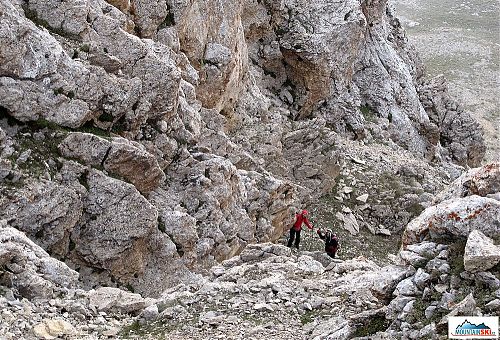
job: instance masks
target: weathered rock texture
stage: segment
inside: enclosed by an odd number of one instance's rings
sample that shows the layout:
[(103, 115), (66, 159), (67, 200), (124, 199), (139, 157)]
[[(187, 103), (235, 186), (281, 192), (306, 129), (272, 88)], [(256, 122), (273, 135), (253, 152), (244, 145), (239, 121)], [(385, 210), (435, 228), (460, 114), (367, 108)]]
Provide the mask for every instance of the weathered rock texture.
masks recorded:
[(486, 271), (490, 269), (500, 262), (500, 247), (494, 245), (492, 240), (479, 231), (475, 230), (470, 233), (468, 237), (464, 255), (464, 266), (466, 270), (471, 272)]
[(2, 286), (12, 287), (22, 296), (30, 299), (39, 298), (51, 298), (53, 294), (78, 284), (78, 273), (72, 270), (65, 264), (53, 258), (33, 242), (21, 232), (11, 227), (8, 227), (5, 220), (0, 220), (0, 269), (0, 281)]
[[(337, 177), (346, 174), (339, 202), (349, 201), (349, 194), (369, 194), (366, 202), (355, 210), (341, 206), (356, 234), (365, 225), (373, 232), (387, 235), (403, 226), (426, 206), (446, 176), (459, 172), (446, 162), (468, 165), (478, 165), (485, 150), (476, 124), (449, 98), (442, 80), (424, 81), (422, 66), (386, 1), (260, 1), (80, 0), (76, 1), (0, 0), (0, 217), (80, 273), (86, 288), (115, 284), (158, 297), (165, 287), (196, 279), (194, 272), (204, 273), (211, 266), (233, 256), (252, 243), (278, 240), (290, 225), (294, 210), (335, 189)], [(443, 208), (457, 215), (467, 232), (476, 225), (470, 214), (480, 215), (483, 222), (498, 223), (498, 200), (472, 196)], [(458, 228), (444, 221), (434, 234)], [(345, 186), (357, 183), (357, 175), (365, 193)], [(427, 227), (433, 211), (420, 218)], [(417, 226), (413, 240), (426, 228)], [(380, 149), (391, 156), (380, 159)], [(377, 176), (385, 180), (368, 185)], [(440, 164), (432, 167), (427, 161), (432, 159)]]
[(456, 236), (467, 237), (472, 231), (477, 230), (492, 238), (499, 238), (500, 216), (500, 200), (498, 183), (499, 163), (492, 163), (479, 168), (469, 170), (455, 181), (447, 188), (437, 195), (436, 200), (437, 204), (428, 208), (419, 216), (409, 223), (405, 230), (403, 237), (403, 245), (415, 243), (428, 238), (437, 239), (449, 236)]

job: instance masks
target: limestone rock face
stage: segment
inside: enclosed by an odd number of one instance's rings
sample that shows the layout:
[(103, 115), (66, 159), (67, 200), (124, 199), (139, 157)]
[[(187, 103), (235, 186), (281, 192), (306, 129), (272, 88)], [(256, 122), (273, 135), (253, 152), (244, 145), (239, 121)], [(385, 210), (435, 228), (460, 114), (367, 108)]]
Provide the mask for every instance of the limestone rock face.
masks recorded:
[[(450, 134), (450, 138), (458, 141), (439, 146), (440, 130), (444, 136), (450, 129), (438, 119), (431, 119), (424, 102), (427, 87), (415, 85), (422, 83), (423, 67), (414, 49), (410, 46), (398, 20), (393, 14), (386, 1), (378, 1), (365, 4), (353, 1), (339, 3), (320, 1), (304, 3), (300, 1), (286, 1), (280, 5), (262, 2), (246, 1), (244, 5), (243, 22), (249, 53), (255, 67), (255, 77), (260, 86), (279, 93), (279, 99), (283, 106), (288, 106), (293, 117), (301, 119), (313, 116), (322, 116), (335, 131), (361, 140), (372, 134), (391, 140), (417, 154), (433, 157), (435, 153), (441, 156), (441, 146), (451, 150), (443, 155), (465, 164), (477, 165), (484, 154), (484, 145), (481, 134), (468, 114), (461, 111), (453, 129), (459, 132), (471, 128), (477, 132), (471, 145), (458, 133)], [(465, 145), (470, 155), (453, 156), (459, 145)], [(442, 94), (434, 91), (437, 97), (447, 95), (445, 89)], [(442, 101), (455, 105), (451, 98)], [(475, 150), (473, 144), (479, 146)], [(384, 132), (382, 137), (380, 127)]]
[[(446, 162), (470, 165), (478, 164), (484, 152), (479, 127), (448, 96), (443, 80), (424, 81), (422, 65), (386, 0), (359, 1), (151, 0), (33, 0), (0, 2), (0, 218), (79, 271), (85, 289), (106, 285), (126, 286), (149, 296), (170, 296), (163, 291), (185, 284), (201, 290), (229, 290), (234, 304), (259, 313), (278, 310), (281, 302), (291, 310), (306, 311), (339, 305), (335, 297), (349, 295), (352, 303), (347, 315), (333, 315), (326, 323), (342, 325), (342, 329), (332, 330), (305, 324), (299, 336), (350, 337), (357, 326), (372, 317), (386, 315), (380, 299), (389, 299), (402, 280), (398, 296), (419, 298), (435, 277), (444, 282), (451, 271), (439, 246), (418, 245), (395, 258), (422, 269), (415, 278), (411, 269), (394, 266), (381, 267), (363, 258), (332, 264), (321, 255), (294, 257), (287, 248), (267, 243), (278, 240), (290, 225), (294, 210), (342, 188), (331, 208), (334, 215), (354, 197), (366, 197), (341, 217), (353, 234), (362, 235), (364, 227), (390, 235), (385, 219), (401, 228), (430, 203), (444, 176), (462, 171)], [(407, 228), (405, 244), (416, 243), (426, 235), (466, 236), (475, 228), (494, 238), (498, 233), (498, 206), (496, 176), (494, 167), (463, 182), (468, 192), (427, 210)], [(119, 304), (123, 293), (96, 290), (93, 302), (106, 302), (103, 310), (137, 313), (143, 301)], [(10, 263), (12, 273), (28, 273), (36, 278), (24, 291), (27, 296), (50, 296), (54, 284), (40, 278), (38, 266), (23, 271)], [(154, 309), (148, 318), (181, 316), (188, 303), (176, 307)], [(217, 324), (223, 319), (217, 313), (205, 313), (200, 323)], [(320, 276), (324, 296), (305, 278)], [(288, 278), (301, 287), (300, 298), (294, 300)], [(247, 293), (250, 287), (257, 295), (240, 302), (237, 295)], [(263, 283), (253, 282), (255, 272), (267, 274)], [(371, 185), (363, 187), (350, 180), (355, 175)], [(407, 301), (400, 311), (408, 314), (413, 305)], [(249, 286), (234, 288), (241, 277)], [(198, 274), (214, 275), (212, 282)], [(442, 305), (453, 300), (445, 295)], [(372, 227), (370, 218), (379, 220)]]
[(20, 295), (29, 299), (38, 298), (51, 298), (53, 293), (59, 291), (64, 288), (69, 288), (78, 284), (78, 273), (71, 269), (65, 264), (49, 256), (44, 250), (29, 239), (21, 232), (14, 228), (8, 227), (5, 220), (0, 220), (0, 267), (8, 269), (0, 271), (0, 281), (2, 285), (11, 286), (17, 290)]
[(146, 265), (145, 259), (147, 238), (157, 229), (157, 213), (153, 206), (130, 184), (106, 176), (101, 172), (93, 169), (88, 175), (87, 180), (89, 193), (84, 202), (84, 219), (74, 230), (71, 237), (75, 244), (75, 253), (87, 263), (107, 270), (117, 278), (129, 276), (143, 272)]
[(122, 177), (131, 183), (141, 192), (148, 193), (159, 186), (165, 178), (165, 176), (158, 163), (155, 157), (147, 152), (141, 144), (132, 142), (123, 138), (114, 138), (110, 141), (91, 134), (81, 133), (71, 133), (62, 142), (59, 146), (59, 148), (64, 156), (78, 159), (89, 165), (98, 166), (103, 166), (105, 170), (118, 175)]
[(486, 196), (490, 195), (494, 196), (495, 194), (500, 192), (500, 163), (492, 163), (481, 167), (472, 169), (466, 172), (452, 183), (443, 191), (438, 194), (434, 202), (438, 202), (455, 197), (465, 197), (471, 195)]
[(464, 266), (466, 270), (471, 272), (486, 271), (490, 269), (500, 262), (500, 247), (493, 244), (493, 241), (478, 230), (474, 230), (469, 234), (465, 248), (464, 259)]
[[(18, 37), (12, 40), (6, 40), (2, 53), (1, 97), (0, 103), (15, 117), (23, 121), (43, 119), (65, 126), (75, 128), (98, 116), (104, 115), (101, 121), (104, 126), (112, 125), (120, 119), (131, 129), (137, 129), (145, 120), (174, 113), (176, 109), (180, 77), (174, 62), (175, 58), (167, 47), (148, 41), (144, 42), (125, 31), (127, 21), (125, 15), (112, 6), (100, 1), (81, 1), (62, 4), (56, 1), (29, 1), (19, 11), (9, 2), (3, 0), (2, 5), (4, 37)], [(49, 31), (74, 39), (84, 43), (74, 47), (73, 56), (82, 58), (71, 58)], [(119, 71), (130, 76), (125, 78), (105, 71)], [(44, 26), (49, 30), (38, 30), (34, 23)], [(22, 92), (30, 93), (30, 96), (20, 96)], [(160, 78), (159, 73), (169, 76)], [(87, 18), (94, 24), (91, 28)]]
[(229, 115), (232, 109), (232, 105), (237, 99), (243, 84), (242, 80), (246, 73), (248, 66), (247, 47), (241, 17), (243, 10), (241, 1), (224, 0), (220, 1), (211, 0), (207, 1), (200, 0), (190, 2), (186, 1), (170, 2), (170, 12), (177, 31), (179, 42), (192, 65), (198, 70), (200, 83), (197, 89), (197, 95), (206, 108), (214, 108), (218, 111), (225, 109)]
[(17, 193), (14, 198), (2, 197), (0, 200), (0, 217), (9, 221), (9, 225), (22, 231), (28, 235), (46, 250), (57, 256), (64, 257), (68, 251), (70, 240), (70, 235), (83, 213), (83, 206), (80, 196), (73, 190), (52, 182), (35, 183), (24, 190)]
[[(31, 21), (24, 16), (22, 8), (16, 9), (11, 1), (1, 1), (0, 8), (2, 15), (2, 53), (0, 57), (0, 105), (6, 108), (12, 116), (22, 121), (45, 119), (60, 125), (75, 128), (80, 126), (95, 116), (105, 101), (109, 113), (116, 116), (124, 115), (138, 99), (138, 92), (131, 87), (138, 85), (134, 79), (128, 82), (107, 73), (102, 69), (91, 66), (85, 66), (81, 62), (73, 60), (67, 55), (57, 40), (46, 30), (41, 30)], [(64, 20), (62, 8), (54, 8), (55, 2), (48, 3), (39, 1), (25, 5), (25, 15), (34, 20), (58, 29)], [(80, 21), (85, 22), (86, 8), (84, 0), (71, 5), (78, 14)], [(82, 31), (83, 26), (60, 27), (70, 35)], [(50, 17), (44, 17), (42, 13), (50, 13)], [(69, 25), (75, 25), (72, 20), (68, 20)], [(57, 24), (50, 19), (57, 17)]]

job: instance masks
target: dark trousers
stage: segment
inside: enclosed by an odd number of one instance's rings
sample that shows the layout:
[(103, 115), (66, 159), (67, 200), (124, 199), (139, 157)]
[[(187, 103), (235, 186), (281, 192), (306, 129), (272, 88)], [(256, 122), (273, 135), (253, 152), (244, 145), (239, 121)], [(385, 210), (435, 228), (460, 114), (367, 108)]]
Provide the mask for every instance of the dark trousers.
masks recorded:
[(299, 249), (300, 237), (300, 231), (301, 230), (297, 231), (292, 227), (290, 230), (290, 236), (288, 242), (288, 247), (291, 247), (295, 239), (295, 246), (298, 250)]
[(326, 254), (332, 258), (335, 258), (337, 250), (338, 250), (338, 246), (326, 246), (325, 249)]

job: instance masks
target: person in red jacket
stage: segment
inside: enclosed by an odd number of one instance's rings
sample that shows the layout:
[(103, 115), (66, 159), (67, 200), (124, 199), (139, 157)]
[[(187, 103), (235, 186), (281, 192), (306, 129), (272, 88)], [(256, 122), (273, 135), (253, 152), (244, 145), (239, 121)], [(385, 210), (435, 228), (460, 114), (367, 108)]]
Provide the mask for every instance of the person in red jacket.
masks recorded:
[(290, 236), (288, 242), (288, 247), (292, 247), (295, 239), (295, 246), (298, 250), (299, 249), (300, 237), (300, 233), (302, 229), (302, 224), (306, 224), (307, 227), (312, 230), (314, 228), (313, 227), (307, 218), (308, 212), (307, 210), (303, 210), (300, 212), (296, 213), (295, 217), (295, 221), (293, 225), (290, 230)]

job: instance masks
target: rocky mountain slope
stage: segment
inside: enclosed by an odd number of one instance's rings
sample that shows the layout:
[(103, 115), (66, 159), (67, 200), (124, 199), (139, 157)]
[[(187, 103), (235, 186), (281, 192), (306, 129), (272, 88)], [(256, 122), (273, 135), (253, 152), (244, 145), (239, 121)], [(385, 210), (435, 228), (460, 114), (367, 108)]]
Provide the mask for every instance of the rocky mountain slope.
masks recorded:
[[(326, 280), (317, 295), (332, 305), (341, 294), (350, 295), (338, 274), (347, 272), (364, 286), (358, 290), (379, 319), (395, 320), (385, 311), (395, 283), (418, 273), (397, 263), (385, 268), (379, 259), (358, 259), (330, 265), (319, 254), (291, 256), (288, 249), (268, 243), (281, 239), (298, 207), (311, 207), (317, 223), (343, 227), (363, 244), (364, 231), (383, 242), (382, 236), (401, 233), (412, 219), (429, 208), (406, 228), (403, 240), (406, 247), (438, 232), (467, 238), (469, 231), (424, 230), (427, 219), (443, 220), (442, 210), (476, 206), (479, 212), (492, 210), (487, 220), (496, 221), (496, 188), (472, 193), (494, 198), (457, 198), (458, 205), (435, 201), (434, 195), (469, 167), (480, 165), (485, 149), (479, 125), (448, 95), (443, 78), (425, 79), (422, 65), (386, 1), (216, 1), (82, 0), (74, 1), (0, 0), (0, 251), (1, 302), (5, 309), (0, 326), (9, 337), (48, 337), (54, 333), (82, 337), (115, 336), (133, 313), (142, 313), (135, 325), (171, 318), (172, 336), (192, 337), (212, 331), (195, 328), (208, 323), (200, 319), (215, 296), (221, 301), (250, 290), (249, 301), (260, 305), (250, 310), (239, 301), (220, 307), (249, 315), (251, 326), (254, 311), (270, 313), (267, 288), (256, 282), (243, 286), (224, 276), (240, 272), (245, 284), (268, 274), (283, 273), (275, 282), (297, 281), (315, 267), (319, 280)], [(354, 296), (353, 303), (331, 317), (370, 319)], [(283, 334), (295, 330), (304, 336), (330, 334), (330, 330), (303, 329), (291, 319)], [(385, 270), (389, 281), (381, 293), (372, 293), (371, 280)], [(288, 305), (296, 316), (313, 305), (302, 306), (308, 295)], [(432, 259), (446, 261), (446, 245), (435, 244)], [(357, 335), (358, 325), (349, 321), (341, 336)], [(406, 332), (409, 326), (393, 322), (390, 332)], [(171, 294), (193, 298), (192, 303), (180, 302)], [(213, 308), (207, 319), (224, 319)], [(451, 230), (468, 222), (443, 224)], [(478, 229), (488, 237), (497, 237), (491, 230)], [(214, 294), (205, 294), (205, 285), (213, 285)], [(409, 300), (420, 302), (414, 288)], [(271, 257), (262, 262), (256, 252)], [(438, 277), (442, 285), (453, 277)], [(233, 325), (240, 325), (240, 316), (236, 315)], [(255, 278), (253, 266), (261, 271)], [(331, 292), (326, 287), (341, 287)], [(222, 334), (234, 331), (219, 329)]]
[(406, 227), (401, 250), (396, 254), (389, 254), (390, 264), (382, 267), (362, 256), (347, 260), (333, 260), (320, 251), (294, 254), (285, 246), (269, 243), (248, 245), (239, 255), (214, 266), (206, 276), (197, 275), (190, 282), (166, 288), (158, 299), (146, 298), (114, 288), (104, 287), (89, 291), (78, 289), (78, 274), (50, 256), (19, 231), (2, 223), (0, 263), (4, 269), (2, 283), (10, 280), (12, 286), (4, 291), (0, 301), (2, 308), (2, 330), (7, 337), (40, 338), (50, 339), (53, 335), (74, 338), (102, 338), (193, 339), (220, 338), (242, 339), (250, 337), (280, 339), (294, 338), (301, 339), (446, 339), (447, 317), (457, 315), (496, 315), (500, 309), (500, 247), (493, 243), (500, 238), (500, 213), (499, 188), (500, 164), (496, 163), (480, 169), (473, 169), (458, 179), (437, 197), (436, 205), (429, 207)]

